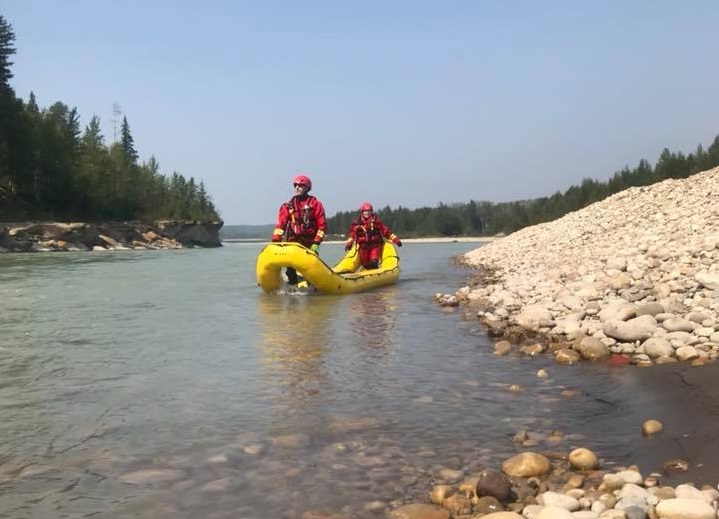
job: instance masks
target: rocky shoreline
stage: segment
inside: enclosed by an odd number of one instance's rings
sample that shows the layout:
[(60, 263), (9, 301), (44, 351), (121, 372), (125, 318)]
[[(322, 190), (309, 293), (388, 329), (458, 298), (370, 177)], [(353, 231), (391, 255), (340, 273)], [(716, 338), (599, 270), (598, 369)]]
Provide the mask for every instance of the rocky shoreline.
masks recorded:
[(223, 225), (222, 221), (212, 222), (178, 221), (163, 220), (151, 223), (137, 222), (68, 223), (56, 222), (39, 223), (35, 222), (7, 223), (0, 222), (0, 252), (43, 252), (76, 251), (137, 250), (176, 249), (188, 247), (222, 247), (218, 232)]
[(681, 180), (669, 180), (650, 186), (628, 189), (555, 221), (527, 228), (465, 254), (459, 261), (478, 270), (474, 282), (451, 295), (437, 295), (440, 304), (452, 306), (464, 301), (487, 328), (490, 336), (510, 339), (497, 344), (497, 353), (509, 353), (519, 344), (523, 354), (534, 355), (546, 351), (551, 352), (557, 362), (568, 363), (619, 356), (628, 362), (642, 366), (680, 361), (703, 364), (715, 361), (719, 355), (719, 167)]
[[(682, 180), (669, 180), (651, 186), (632, 188), (552, 222), (530, 227), (465, 254), (458, 262), (474, 269), (471, 282), (453, 294), (436, 294), (436, 299), (442, 306), (464, 306), (469, 318), (478, 318), (495, 341), (494, 354), (534, 356), (548, 351), (559, 364), (572, 364), (582, 361), (604, 361), (611, 365), (662, 366), (638, 372), (652, 396), (666, 395), (667, 416), (697, 423), (694, 435), (663, 431), (662, 422), (648, 419), (641, 427), (642, 434), (665, 439), (656, 443), (659, 455), (677, 450), (681, 457), (666, 459), (657, 473), (642, 474), (638, 466), (603, 468), (596, 455), (584, 447), (550, 455), (551, 444), (542, 445), (547, 451), (527, 450), (505, 461), (499, 469), (488, 469), (458, 483), (434, 485), (429, 497), (433, 505), (417, 504), (391, 512), (395, 519), (423, 518), (548, 519), (580, 518), (675, 519), (716, 519), (719, 502), (717, 485), (668, 484), (675, 476), (691, 474), (705, 480), (719, 477), (719, 453), (715, 434), (719, 429), (717, 365), (694, 367), (713, 363), (719, 354), (719, 167)], [(525, 448), (536, 444), (529, 432), (520, 431), (514, 440)]]
[(599, 462), (594, 452), (584, 448), (576, 448), (560, 459), (555, 459), (533, 452), (522, 452), (504, 461), (500, 469), (485, 469), (475, 476), (466, 477), (460, 472), (445, 470), (435, 475), (438, 482), (430, 491), (429, 499), (433, 504), (411, 504), (396, 508), (389, 515), (394, 519), (559, 519), (716, 519), (719, 493), (716, 488), (707, 486), (700, 489), (691, 484), (680, 484), (675, 487), (662, 485), (662, 474), (655, 473), (644, 475), (635, 467), (618, 467), (610, 472), (597, 470)]
[[(646, 441), (655, 443), (658, 453), (679, 453), (682, 457), (669, 457), (657, 464), (657, 470), (644, 472), (636, 465), (615, 465), (614, 461), (602, 459), (590, 449), (576, 445), (578, 439), (558, 431), (544, 432), (521, 430), (513, 438), (519, 453), (506, 459), (497, 468), (490, 467), (473, 474), (444, 467), (433, 474), (426, 502), (416, 502), (397, 506), (388, 515), (394, 519), (716, 519), (719, 506), (719, 492), (716, 485), (700, 483), (716, 480), (719, 457), (716, 440), (719, 429), (719, 399), (703, 390), (717, 385), (717, 365), (694, 367), (687, 363), (674, 363), (649, 369), (633, 369), (640, 374), (647, 391), (654, 399), (672, 386), (665, 404), (679, 410), (667, 424), (678, 431), (667, 431), (661, 422), (651, 419), (637, 425), (636, 434), (644, 436)], [(679, 431), (678, 421), (694, 421), (698, 431), (691, 435)], [(342, 515), (305, 514), (302, 519), (345, 519)]]

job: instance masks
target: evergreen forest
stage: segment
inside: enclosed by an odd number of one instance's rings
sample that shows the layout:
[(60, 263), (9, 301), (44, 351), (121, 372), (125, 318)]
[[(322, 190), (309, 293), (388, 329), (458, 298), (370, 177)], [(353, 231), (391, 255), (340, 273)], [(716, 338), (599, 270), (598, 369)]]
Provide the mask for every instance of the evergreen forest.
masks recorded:
[(85, 128), (81, 130), (78, 111), (59, 101), (46, 108), (40, 108), (33, 92), (26, 102), (17, 97), (11, 85), (15, 35), (9, 22), (0, 14), (0, 221), (27, 220), (89, 221), (112, 220), (139, 220), (150, 221), (161, 219), (207, 221), (218, 220), (219, 216), (203, 183), (175, 172), (170, 176), (163, 175), (155, 157), (140, 164), (127, 118), (123, 117), (117, 141), (107, 144), (100, 128), (100, 118), (93, 116)]

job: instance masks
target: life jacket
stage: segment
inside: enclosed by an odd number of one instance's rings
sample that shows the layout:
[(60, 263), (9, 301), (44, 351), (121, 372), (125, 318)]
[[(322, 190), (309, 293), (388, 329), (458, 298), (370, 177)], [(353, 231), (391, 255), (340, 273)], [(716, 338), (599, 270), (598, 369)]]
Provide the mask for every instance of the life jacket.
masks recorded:
[(383, 232), (381, 223), (379, 223), (376, 215), (372, 214), (366, 221), (360, 216), (355, 221), (355, 230), (356, 240), (359, 246), (370, 247), (382, 244), (383, 242)]
[(315, 211), (313, 205), (314, 197), (308, 196), (301, 199), (295, 196), (289, 201), (285, 203), (288, 212), (287, 233), (289, 237), (293, 236), (302, 239), (308, 239), (312, 241), (318, 231), (318, 225), (315, 218)]

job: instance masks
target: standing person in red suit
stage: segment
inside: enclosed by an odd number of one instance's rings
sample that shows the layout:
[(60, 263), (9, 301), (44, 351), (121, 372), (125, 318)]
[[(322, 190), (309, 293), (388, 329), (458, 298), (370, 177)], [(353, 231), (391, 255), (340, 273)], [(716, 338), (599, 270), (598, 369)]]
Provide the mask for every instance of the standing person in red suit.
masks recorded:
[(385, 237), (399, 247), (402, 247), (402, 242), (378, 217), (373, 211), (372, 205), (368, 202), (363, 202), (359, 209), (359, 215), (351, 224), (349, 232), (349, 237), (345, 244), (345, 250), (349, 251), (355, 242), (357, 243), (359, 252), (360, 263), (366, 269), (378, 269)]
[[(312, 183), (309, 177), (303, 174), (297, 174), (293, 180), (294, 194), (291, 199), (280, 206), (275, 227), (271, 238), (273, 242), (279, 242), (283, 240), (290, 242), (298, 242), (316, 254), (319, 254), (319, 246), (324, 237), (326, 228), (326, 220), (324, 208), (321, 202), (313, 196), (308, 194), (312, 187)], [(298, 284), (297, 270), (287, 267), (287, 273), (288, 283), (294, 285)]]

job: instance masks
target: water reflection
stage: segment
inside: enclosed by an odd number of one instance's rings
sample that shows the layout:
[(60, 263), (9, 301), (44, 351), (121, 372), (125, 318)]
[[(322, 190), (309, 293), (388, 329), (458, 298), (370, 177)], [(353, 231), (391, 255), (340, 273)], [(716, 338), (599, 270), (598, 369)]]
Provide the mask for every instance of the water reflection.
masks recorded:
[(269, 295), (261, 294), (258, 301), (259, 347), (262, 353), (261, 362), (265, 371), (263, 379), (277, 425), (287, 429), (312, 427), (312, 410), (322, 405), (329, 392), (327, 386), (331, 384), (325, 362), (327, 354), (331, 349), (330, 321), (337, 298), (303, 295)]
[(351, 339), (355, 343), (365, 348), (372, 350), (388, 348), (392, 343), (396, 326), (396, 304), (394, 290), (378, 292), (376, 291), (359, 294), (350, 298), (349, 307), (349, 325), (352, 335)]

